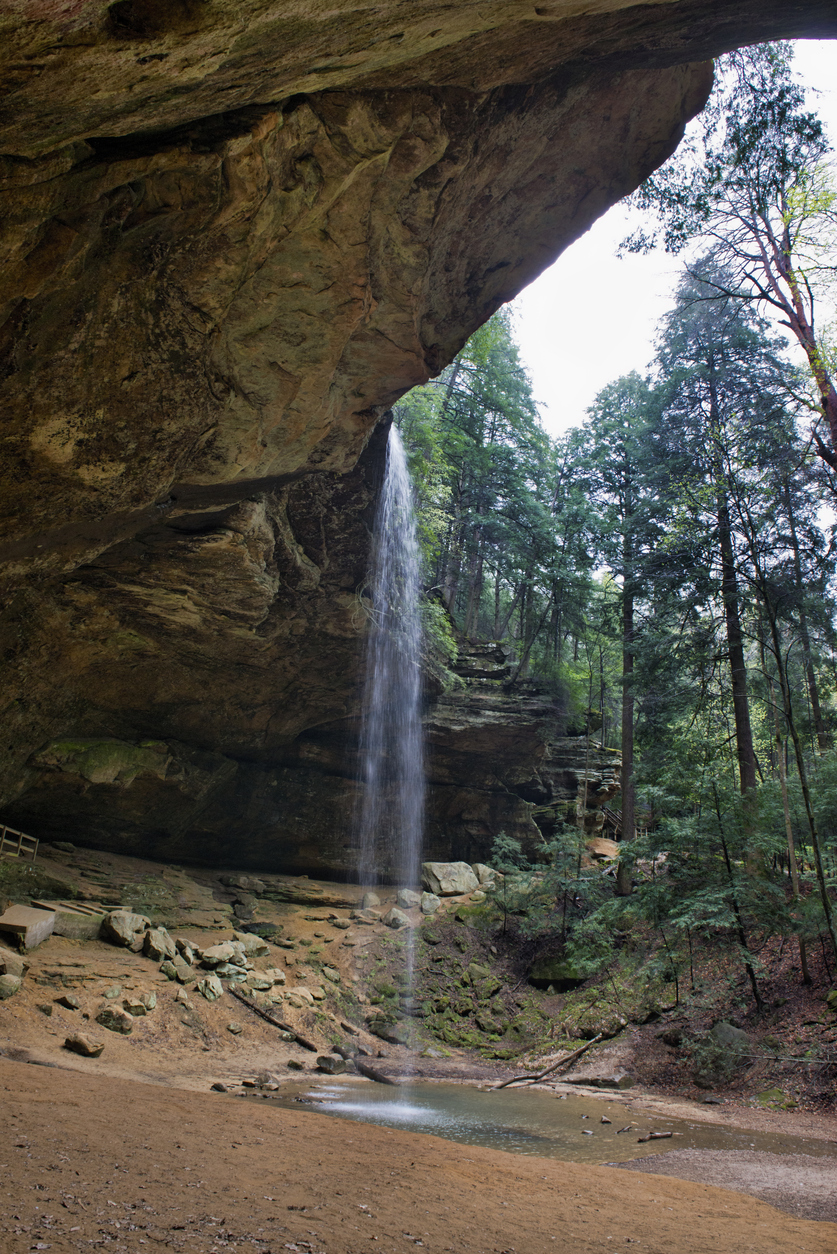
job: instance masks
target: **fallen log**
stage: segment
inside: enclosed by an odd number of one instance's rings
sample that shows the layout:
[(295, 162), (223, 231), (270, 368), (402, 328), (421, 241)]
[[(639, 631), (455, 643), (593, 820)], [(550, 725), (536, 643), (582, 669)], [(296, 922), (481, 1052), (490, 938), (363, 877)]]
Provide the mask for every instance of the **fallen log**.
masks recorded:
[(673, 1137), (673, 1133), (670, 1131), (668, 1132), (652, 1132), (637, 1139), (637, 1143), (645, 1143), (660, 1139), (669, 1139)]
[(228, 991), (239, 1001), (260, 1017), (275, 1027), (291, 1034), (302, 1047), (312, 1052), (319, 1053), (319, 1047), (299, 1034), (297, 1029), (261, 1008), (246, 996), (231, 987)]
[(601, 1033), (578, 1049), (567, 1055), (536, 1076), (523, 1075), (515, 1076), (492, 1087), (489, 1091), (497, 1091), (518, 1082), (524, 1082), (530, 1084), (538, 1082), (545, 1078), (560, 1068), (572, 1062), (603, 1037)]
[(389, 1077), (370, 1065), (361, 1061), (355, 1056), (353, 1060), (356, 1070), (362, 1075), (369, 1079), (381, 1084), (393, 1086), (399, 1086), (401, 1081)]

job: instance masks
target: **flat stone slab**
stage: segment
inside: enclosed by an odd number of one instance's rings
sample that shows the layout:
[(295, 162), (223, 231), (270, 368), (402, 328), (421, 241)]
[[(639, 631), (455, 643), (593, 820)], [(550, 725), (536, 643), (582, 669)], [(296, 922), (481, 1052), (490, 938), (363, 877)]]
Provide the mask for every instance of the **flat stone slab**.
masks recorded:
[(102, 923), (111, 908), (72, 902), (32, 900), (32, 906), (37, 909), (54, 912), (55, 916), (54, 934), (74, 939), (97, 939)]
[(53, 933), (56, 917), (55, 912), (17, 905), (12, 905), (0, 917), (0, 933), (12, 934), (25, 949), (31, 949), (42, 943)]

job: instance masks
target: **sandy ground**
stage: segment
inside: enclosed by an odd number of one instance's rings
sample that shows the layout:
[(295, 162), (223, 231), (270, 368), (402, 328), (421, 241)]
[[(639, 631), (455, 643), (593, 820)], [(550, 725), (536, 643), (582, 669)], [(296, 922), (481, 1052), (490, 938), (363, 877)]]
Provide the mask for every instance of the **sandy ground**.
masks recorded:
[[(202, 1254), (243, 1251), (349, 1254), (375, 1250), (396, 1254), (417, 1247), (454, 1254), (534, 1254), (557, 1250), (575, 1254), (631, 1246), (664, 1254), (836, 1252), (837, 1147), (831, 1157), (678, 1150), (615, 1167), (594, 1167), (512, 1155), (340, 1120), (300, 1107), (298, 1111), (208, 1090), (215, 1080), (240, 1090), (247, 1076), (313, 1073), (316, 1058), (227, 995), (211, 1005), (190, 990), (187, 1006), (149, 960), (109, 945), (53, 937), (26, 957), (32, 966), (21, 991), (0, 1006), (0, 1254), (167, 1248)], [(358, 988), (358, 960), (368, 935), (327, 925), (318, 906), (280, 906), (275, 916), (301, 945), (295, 954), (275, 949), (263, 964), (286, 964), (288, 987), (313, 982), (305, 954), (317, 951), (341, 973), (342, 989)], [(635, 1089), (618, 1096), (637, 1110), (837, 1143), (834, 1117), (679, 1102)], [(229, 909), (182, 873), (164, 869), (183, 908), (178, 928), (204, 945), (230, 936)], [(155, 990), (159, 1005), (126, 1038), (100, 1029), (94, 1015), (117, 986), (123, 993)], [(282, 1014), (323, 1049), (348, 1012), (332, 988), (319, 1011), (282, 1007)], [(487, 1081), (509, 1074), (507, 1066), (478, 1064), (461, 1050), (448, 1059), (413, 1059), (424, 1077)], [(135, 876), (166, 887), (159, 871), (125, 859), (92, 857), (88, 874)], [(101, 1059), (82, 1059), (62, 1048), (67, 1034), (82, 1029), (108, 1041)], [(351, 1038), (387, 1056), (375, 1064), (397, 1073), (408, 1052), (360, 1032)], [(65, 991), (80, 998), (76, 1011), (60, 1004)]]
[(0, 1059), (2, 1138), (0, 1153), (0, 1237), (4, 1254), (46, 1250), (61, 1254), (106, 1246), (116, 1251), (167, 1248), (199, 1254), (256, 1250), (268, 1254), (354, 1254), (374, 1250), (395, 1254), (418, 1247), (453, 1254), (581, 1254), (630, 1246), (657, 1254), (704, 1254), (708, 1251), (768, 1254), (832, 1254), (837, 1246), (837, 1226), (794, 1218), (742, 1194), (677, 1179), (514, 1156), (419, 1135), (345, 1123), (316, 1113), (247, 1104), (227, 1094), (203, 1094)]
[(747, 1193), (799, 1217), (837, 1223), (837, 1159), (824, 1159), (801, 1154), (783, 1155), (762, 1152), (697, 1150), (685, 1149), (638, 1159), (618, 1165), (622, 1169), (689, 1180), (699, 1179), (705, 1183)]

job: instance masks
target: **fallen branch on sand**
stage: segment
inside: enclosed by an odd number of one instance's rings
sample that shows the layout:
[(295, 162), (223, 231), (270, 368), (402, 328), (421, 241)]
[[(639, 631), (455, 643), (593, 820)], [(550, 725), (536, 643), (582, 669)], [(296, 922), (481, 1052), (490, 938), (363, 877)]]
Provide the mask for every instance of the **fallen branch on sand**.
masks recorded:
[(289, 1033), (294, 1037), (295, 1041), (308, 1050), (315, 1053), (319, 1052), (319, 1047), (299, 1034), (297, 1030), (292, 1026), (259, 1007), (246, 996), (234, 989), (229, 988), (231, 995), (267, 1022), (279, 1029)]
[(514, 1076), (486, 1091), (497, 1091), (518, 1082), (532, 1084), (540, 1081), (562, 1067), (572, 1062), (603, 1037), (601, 1033), (581, 1047), (562, 1058), (544, 1071), (535, 1076), (523, 1075)]

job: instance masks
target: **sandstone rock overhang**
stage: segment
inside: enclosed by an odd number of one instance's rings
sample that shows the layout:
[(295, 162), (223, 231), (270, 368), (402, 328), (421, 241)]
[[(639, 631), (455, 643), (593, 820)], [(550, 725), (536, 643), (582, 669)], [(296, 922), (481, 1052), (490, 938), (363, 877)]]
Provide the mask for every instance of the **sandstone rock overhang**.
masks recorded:
[(38, 794), (43, 746), (63, 737), (175, 743), (191, 791), (225, 786), (201, 754), (261, 763), (302, 730), (346, 715), (357, 700), (352, 658), (365, 621), (355, 601), (379, 457), (370, 435), (393, 400), (449, 362), (470, 333), (670, 154), (710, 88), (709, 54), (768, 37), (837, 34), (836, 3), (561, 0), (465, 3), (327, 0), (82, 0), (64, 5), (23, 0), (0, 16), (0, 66), (5, 90), (0, 125), (0, 354), (4, 393), (0, 554), (3, 759), (0, 802)]

